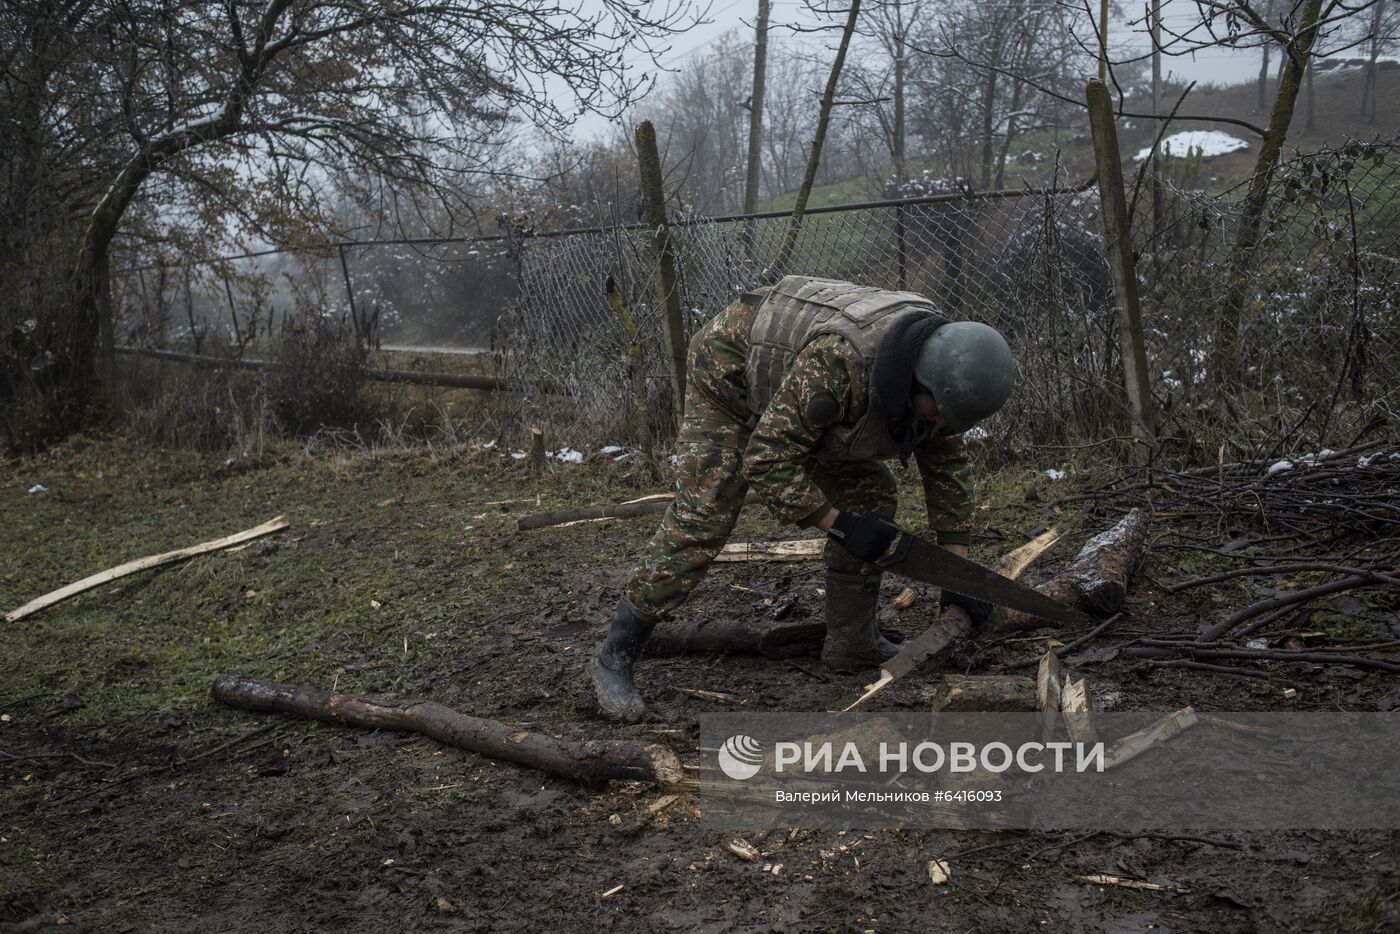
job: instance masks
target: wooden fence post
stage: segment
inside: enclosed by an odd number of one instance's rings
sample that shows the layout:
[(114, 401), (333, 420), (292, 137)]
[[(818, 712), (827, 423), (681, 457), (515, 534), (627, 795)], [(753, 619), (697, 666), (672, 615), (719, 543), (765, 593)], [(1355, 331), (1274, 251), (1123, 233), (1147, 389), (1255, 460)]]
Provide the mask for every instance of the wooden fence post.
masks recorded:
[(676, 271), (675, 256), (666, 215), (661, 165), (654, 127), (650, 121), (644, 121), (636, 128), (635, 139), (638, 153), (645, 220), (650, 228), (657, 273), (655, 280), (658, 305), (663, 309), (671, 358), (671, 374), (677, 427), (683, 414), (685, 396), (687, 339), (683, 319)]
[(1148, 454), (1156, 444), (1147, 374), (1147, 365), (1135, 266), (1112, 101), (1107, 86), (1101, 80), (1090, 80), (1086, 93), (1092, 133), (1106, 244), (1114, 285), (1116, 312), (1124, 381), (1133, 423), (1133, 437), (1147, 446), (1141, 453)]

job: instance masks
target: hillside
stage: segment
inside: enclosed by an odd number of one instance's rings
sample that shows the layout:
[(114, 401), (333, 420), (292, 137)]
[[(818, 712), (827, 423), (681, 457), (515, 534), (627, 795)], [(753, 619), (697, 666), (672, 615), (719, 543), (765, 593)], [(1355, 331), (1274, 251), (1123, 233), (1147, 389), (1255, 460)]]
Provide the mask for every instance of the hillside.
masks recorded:
[[(1353, 138), (1391, 137), (1400, 132), (1400, 62), (1380, 62), (1376, 122), (1368, 124), (1358, 113), (1364, 73), (1357, 63), (1338, 61), (1319, 71), (1314, 81), (1313, 124), (1308, 126), (1308, 96), (1306, 87), (1300, 95), (1284, 151), (1310, 151)], [(1007, 162), (1007, 186), (1038, 185), (1050, 179), (1057, 151), (1066, 176), (1076, 180), (1090, 177), (1094, 167), (1086, 117), (1082, 125), (1024, 135), (1011, 146), (1014, 154), (1034, 153), (1023, 161), (1014, 156)], [(1257, 110), (1257, 83), (1195, 87), (1180, 108), (1181, 114), (1238, 119), (1263, 127), (1269, 116)], [(1205, 183), (1213, 190), (1225, 189), (1249, 176), (1258, 154), (1259, 137), (1243, 127), (1200, 121), (1176, 121), (1167, 134), (1196, 129), (1218, 129), (1247, 141), (1248, 148), (1206, 160)], [(880, 199), (882, 179), (872, 176), (859, 176), (814, 188), (809, 205), (813, 207)], [(1155, 133), (1154, 121), (1123, 117), (1118, 125), (1125, 166), (1132, 165), (1134, 154), (1152, 143)], [(760, 202), (759, 211), (788, 210), (794, 205), (794, 191)], [(1129, 96), (1124, 111), (1146, 113), (1152, 104), (1146, 96)], [(1163, 111), (1171, 109), (1184, 88), (1174, 84), (1164, 91)], [(910, 158), (911, 174), (937, 162), (932, 156)], [(1270, 80), (1266, 91), (1271, 104), (1278, 82)]]

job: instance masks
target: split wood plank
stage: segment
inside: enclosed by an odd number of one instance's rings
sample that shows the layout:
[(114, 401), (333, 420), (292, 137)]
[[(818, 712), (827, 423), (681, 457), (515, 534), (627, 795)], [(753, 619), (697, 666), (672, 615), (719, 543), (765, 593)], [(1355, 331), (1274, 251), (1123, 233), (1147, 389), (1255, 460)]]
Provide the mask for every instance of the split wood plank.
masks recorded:
[(215, 540), (169, 552), (137, 559), (95, 574), (39, 597), (5, 615), (6, 622), (14, 622), (55, 604), (113, 581), (153, 568), (185, 560), (200, 555), (229, 548), (286, 528), (289, 524), (285, 516), (279, 516), (254, 528)]
[(812, 560), (821, 557), (825, 546), (825, 539), (812, 539), (808, 540), (752, 542), (726, 544), (715, 558), (716, 562), (776, 561), (778, 562)]
[(1143, 753), (1155, 745), (1166, 741), (1199, 723), (1200, 719), (1193, 706), (1188, 706), (1170, 714), (1147, 727), (1120, 739), (1107, 752), (1105, 758), (1105, 769), (1110, 769), (1121, 765)]

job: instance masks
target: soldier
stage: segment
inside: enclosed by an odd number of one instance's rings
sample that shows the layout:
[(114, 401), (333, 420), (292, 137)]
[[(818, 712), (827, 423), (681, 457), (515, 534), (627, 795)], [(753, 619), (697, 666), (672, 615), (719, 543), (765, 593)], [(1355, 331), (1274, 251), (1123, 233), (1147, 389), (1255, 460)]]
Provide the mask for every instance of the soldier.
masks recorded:
[[(999, 409), (1010, 395), (1015, 363), (1005, 339), (991, 327), (975, 322), (949, 322), (921, 295), (877, 289), (834, 280), (789, 276), (770, 289), (747, 294), (714, 317), (690, 342), (685, 412), (679, 434), (676, 497), (628, 578), (607, 636), (589, 667), (603, 713), (630, 722), (644, 715), (645, 705), (633, 683), (632, 667), (657, 621), (685, 601), (731, 533), (750, 484), (779, 519), (826, 532), (826, 634), (820, 657), (831, 669), (846, 672), (879, 665), (899, 650), (876, 627), (881, 568), (873, 563), (896, 538), (897, 480), (881, 460), (914, 456), (922, 478), (929, 524), (942, 546), (965, 558), (970, 540), (970, 489), (960, 434)], [(978, 622), (991, 612), (985, 603), (945, 591), (942, 604), (958, 603)]]

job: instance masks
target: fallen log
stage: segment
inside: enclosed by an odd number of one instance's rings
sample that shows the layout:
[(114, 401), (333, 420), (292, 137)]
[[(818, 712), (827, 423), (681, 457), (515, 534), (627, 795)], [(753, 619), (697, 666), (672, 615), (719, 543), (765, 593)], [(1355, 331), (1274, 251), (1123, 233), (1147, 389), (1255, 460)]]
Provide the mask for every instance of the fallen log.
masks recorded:
[[(665, 512), (674, 498), (674, 494), (661, 494), (628, 503), (600, 505), (540, 513), (521, 517), (517, 522), (517, 531), (526, 531), (562, 525), (573, 522), (592, 520), (632, 518)], [(751, 491), (745, 498), (745, 504), (758, 503), (758, 496)]]
[[(1101, 614), (1118, 612), (1124, 604), (1130, 579), (1142, 556), (1148, 528), (1148, 512), (1136, 508), (1113, 527), (1089, 540), (1070, 564), (1047, 582), (1035, 588), (1047, 596), (1080, 609)], [(1036, 628), (1045, 625), (1044, 621), (1028, 613), (998, 607), (989, 621), (989, 629), (997, 634)]]
[(188, 559), (200, 555), (232, 547), (286, 528), (289, 524), (285, 516), (278, 516), (267, 522), (248, 530), (208, 542), (152, 556), (137, 559), (98, 573), (37, 598), (5, 615), (6, 622), (13, 622), (77, 595), (108, 583), (145, 570)]
[(701, 619), (683, 624), (662, 622), (644, 645), (644, 655), (655, 657), (713, 653), (755, 655), (776, 659), (819, 654), (825, 634), (825, 624), (820, 622), (780, 623), (764, 620), (730, 619)]
[(453, 747), (570, 778), (595, 782), (616, 779), (649, 781), (668, 787), (694, 785), (685, 778), (678, 757), (668, 746), (616, 740), (567, 740), (515, 727), (497, 721), (469, 716), (430, 700), (380, 698), (372, 700), (298, 685), (262, 682), (227, 674), (216, 677), (211, 691), (215, 699), (227, 705), (262, 713), (273, 712), (367, 729), (396, 730), (421, 734)]

